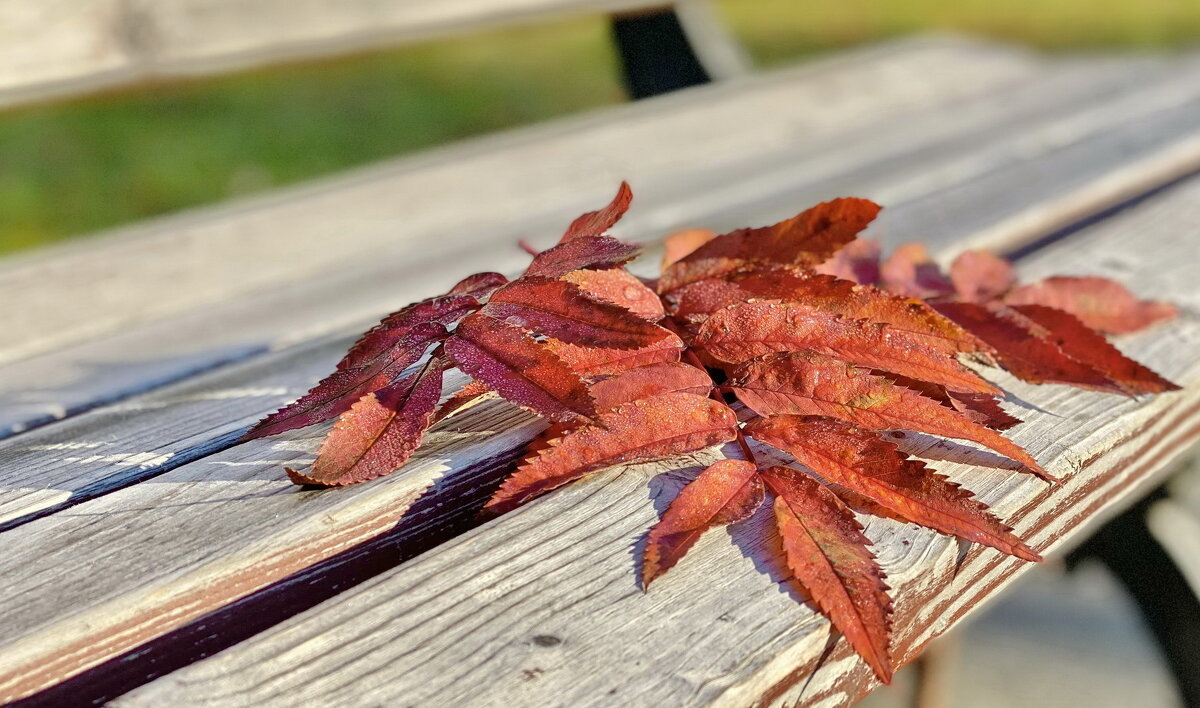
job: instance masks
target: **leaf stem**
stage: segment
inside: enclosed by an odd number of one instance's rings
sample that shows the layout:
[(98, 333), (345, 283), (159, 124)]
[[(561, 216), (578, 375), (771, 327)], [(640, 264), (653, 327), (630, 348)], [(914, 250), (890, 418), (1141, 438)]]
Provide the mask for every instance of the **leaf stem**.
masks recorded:
[[(747, 461), (757, 464), (755, 455), (740, 427), (735, 428), (736, 440)], [(707, 372), (706, 368), (692, 349), (685, 349), (682, 356), (686, 362)], [(709, 398), (719, 402), (728, 407), (728, 403), (724, 399), (722, 393), (726, 387), (714, 383), (709, 392)]]

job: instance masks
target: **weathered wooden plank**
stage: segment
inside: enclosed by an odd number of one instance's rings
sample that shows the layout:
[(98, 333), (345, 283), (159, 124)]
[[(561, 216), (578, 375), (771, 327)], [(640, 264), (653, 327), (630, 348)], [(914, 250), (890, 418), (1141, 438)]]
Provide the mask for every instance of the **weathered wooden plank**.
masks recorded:
[[(204, 458), (140, 484), (6, 532), (5, 542), (24, 549), (11, 557), (12, 567), (0, 562), (0, 572), (18, 582), (16, 570), (32, 574), (30, 562), (40, 558), (44, 568), (32, 582), (59, 584), (47, 578), (80, 565), (72, 556), (115, 571), (61, 584), (71, 596), (72, 617), (61, 616), (62, 606), (14, 588), (7, 588), (14, 596), (33, 601), (36, 606), (19, 605), (12, 615), (0, 614), (0, 625), (8, 629), (10, 616), (21, 620), (7, 650), (0, 648), (0, 664), (6, 669), (9, 686), (21, 685), (31, 690), (126, 650), (238, 597), (341, 550), (346, 534), (357, 540), (386, 528), (410, 498), (426, 486), (425, 472), (406, 470), (386, 480), (386, 486), (368, 485), (345, 491), (337, 503), (355, 510), (326, 517), (322, 505), (297, 503), (287, 483), (278, 481), (280, 461), (312, 454), (315, 434), (286, 439), (283, 448), (244, 446)], [(44, 644), (30, 655), (21, 633), (52, 643), (75, 637), (81, 643), (60, 662), (46, 664), (38, 651), (58, 652)], [(123, 531), (130, 509), (138, 509), (146, 538)], [(175, 505), (190, 505), (197, 517), (185, 522), (176, 539), (175, 527), (181, 516)], [(489, 468), (465, 477), (480, 486), (498, 470)], [(307, 543), (302, 561), (291, 555), (290, 548), (302, 542)], [(991, 164), (1005, 164), (1018, 159), (1015, 154), (991, 157)], [(1044, 155), (1030, 162), (1031, 167), (1042, 170)], [(282, 553), (287, 562), (276, 565), (270, 560)], [(1023, 145), (1015, 141), (1008, 150), (1014, 154)], [(139, 601), (146, 614), (136, 611)]]
[(301, 395), (312, 382), (329, 373), (354, 338), (349, 333), (286, 350), (203, 375), (120, 404), (103, 407), (73, 419), (68, 425), (54, 426), (0, 445), (0, 530), (34, 518), (157, 475), (229, 447), (240, 433), (264, 414)]
[[(134, 691), (116, 702), (121, 707), (181, 702), (209, 705), (283, 704), (301, 702), (515, 705), (539, 704), (734, 705), (767, 704), (846, 705), (873, 685), (869, 672), (813, 611), (795, 606), (774, 569), (774, 551), (753, 540), (762, 515), (727, 533), (710, 533), (647, 595), (636, 586), (636, 545), (681, 480), (664, 465), (641, 465), (599, 475), (474, 530), (240, 645)], [(1200, 340), (1200, 293), (1191, 285), (1200, 257), (1193, 245), (1200, 228), (1200, 181), (1193, 181), (1034, 256), (1021, 269), (1028, 274), (1064, 271), (1119, 274), (1138, 291), (1177, 300), (1185, 309), (1181, 321), (1120, 342), (1127, 351), (1186, 385), (1183, 392), (1139, 401), (1049, 386), (1026, 386), (1006, 376), (995, 377), (1010, 393), (1011, 408), (1028, 421), (1011, 433), (1065, 481), (1052, 488), (1024, 474), (973, 467), (970, 453), (911, 435), (906, 443), (973, 490), (1038, 549), (1054, 551), (1087, 523), (1143, 488), (1200, 435), (1200, 364), (1190, 352)], [(972, 548), (960, 562), (958, 544), (927, 530), (872, 518), (866, 530), (897, 594), (897, 655), (910, 660), (930, 638), (942, 633), (1029, 566), (988, 549)]]
[[(1002, 130), (989, 123), (986, 139), (972, 131), (955, 137), (952, 147), (943, 143), (895, 157), (886, 146), (904, 143), (908, 132), (852, 136), (848, 144), (868, 143), (840, 159), (822, 158), (845, 169), (829, 180), (823, 171), (775, 187), (772, 207), (789, 215), (810, 201), (831, 196), (828, 189), (872, 196), (889, 205), (874, 231), (890, 243), (921, 233), (935, 250), (992, 228), (994, 222), (1033, 212), (1053, 218), (1056, 200), (1074, 206), (1072, 186), (1105, 181), (1132, 144), (1143, 139), (1142, 122), (1113, 133), (1099, 133), (1043, 155), (1035, 149), (1057, 135), (1090, 115), (1120, 116), (1127, 98), (1102, 101), (1103, 111), (1088, 103), (1042, 117), (1042, 122), (1016, 120), (1023, 108), (1045, 104), (1056, 93), (1099, 75), (1071, 70), (1040, 87), (967, 105), (964, 111), (1016, 123)], [(140, 413), (96, 414), (77, 425), (57, 423), (44, 432), (19, 437), (0, 451), (0, 524), (13, 524), (179, 466), (196, 454), (215, 450), (213, 440), (233, 429), (223, 415), (236, 420), (272, 400), (259, 398), (225, 412), (216, 404), (203, 416), (186, 406)], [(317, 286), (304, 285), (301, 293), (273, 294), (220, 307), (199, 319), (150, 328), (152, 338), (170, 347), (186, 347), (207, 330), (223, 335), (298, 337), (298, 332), (344, 321), (345, 314), (360, 312), (360, 302), (376, 307), (394, 294), (402, 303), (435, 292), (471, 268), (517, 267), (526, 257), (507, 245), (516, 235), (499, 243), (481, 245), (451, 260), (464, 271), (451, 275), (431, 259), (392, 267), (390, 260), (361, 271), (347, 272)], [(188, 359), (166, 359), (139, 376), (146, 363), (128, 361), (129, 351), (146, 352), (123, 338), (88, 347), (86, 386), (46, 387), (40, 400), (26, 397), (35, 412), (51, 400), (62, 414), (72, 409), (62, 401), (85, 401), (115, 387), (152, 384), (154, 373), (191, 363)], [(635, 235), (646, 233), (661, 213), (679, 213), (678, 199), (691, 205), (694, 194), (669, 194), (635, 208), (630, 217)], [(78, 369), (66, 355), (39, 358), (7, 367), (20, 386), (39, 377), (29, 371), (37, 365), (56, 377)], [(265, 387), (282, 386), (281, 403), (309, 386), (320, 373), (301, 366)], [(1045, 185), (1038, 196), (1023, 191), (1023, 182), (1042, 183), (1047, 168), (1061, 177), (1065, 187)], [(959, 190), (962, 177), (991, 166), (997, 176), (979, 175), (969, 191)], [(171, 431), (156, 443), (123, 427), (140, 427), (153, 431)], [(133, 451), (154, 462), (131, 466), (113, 458)], [(281, 368), (270, 361), (293, 355), (268, 355), (268, 362), (249, 364), (251, 372)], [(728, 204), (731, 212), (744, 213), (748, 209), (727, 195), (707, 205)], [(91, 454), (82, 456), (62, 446), (81, 442), (98, 446)], [(240, 389), (253, 377), (234, 371), (226, 388)], [(96, 350), (109, 352), (119, 365), (104, 367)], [(1062, 150), (1085, 156), (1086, 162), (1062, 158)], [(193, 393), (164, 392), (172, 400), (188, 399)], [(713, 220), (736, 223), (727, 213), (715, 213)], [(1091, 90), (1105, 92), (1112, 86), (1105, 80)], [(751, 201), (751, 209), (768, 209), (761, 199)], [(133, 375), (132, 384), (120, 378), (123, 371)], [(976, 214), (985, 212), (991, 220), (977, 221)], [(998, 112), (998, 102), (1016, 112)], [(762, 221), (762, 217), (746, 215), (746, 222)], [(211, 356), (226, 355), (227, 350), (216, 348)], [(14, 408), (14, 417), (29, 409)], [(1012, 243), (993, 240), (995, 247)]]
[[(843, 134), (820, 133), (821, 141), (801, 140), (793, 149), (740, 155), (736, 164), (692, 165), (689, 170), (665, 171), (637, 181), (638, 200), (623, 233), (644, 239), (681, 225), (723, 222), (730, 225), (793, 213), (800, 205), (843, 193), (866, 194), (892, 206), (910, 200), (914, 209), (889, 209), (874, 232), (888, 242), (910, 237), (912, 223), (934, 231), (926, 240), (936, 246), (969, 236), (1001, 235), (995, 219), (1022, 219), (1035, 214), (1038, 228), (1076, 216), (1082, 206), (1095, 209), (1148, 182), (1169, 179), (1192, 151), (1185, 148), (1194, 124), (1178, 120), (1153, 133), (1143, 130), (1142, 107), (1155, 104), (1155, 93), (1125, 96), (1133, 87), (1151, 83), (1158, 69), (1144, 63), (1047, 66), (1039, 82), (975, 99), (960, 98), (896, 116), (877, 111), (887, 123), (851, 124)], [(186, 376), (208, 362), (213, 365), (377, 314), (440, 287), (428, 281), (429, 265), (441, 259), (480, 269), (516, 267), (520, 259), (511, 242), (532, 233), (551, 233), (560, 228), (565, 208), (553, 216), (513, 217), (480, 242), (480, 230), (441, 232), (436, 242), (470, 243), (451, 254), (409, 243), (376, 255), (370, 262), (186, 314), (0, 368), (0, 437)], [(946, 218), (915, 197), (961, 186), (969, 183), (970, 199), (987, 199), (979, 208)], [(1041, 191), (1018, 193), (1003, 183), (994, 193), (990, 172), (1015, 166), (1017, 179), (1042, 184)], [(142, 367), (100, 365), (127, 361), (130, 352), (138, 352)], [(1021, 169), (1040, 159), (1036, 180), (1021, 177)], [(1133, 171), (1125, 161), (1140, 157), (1145, 164)], [(1164, 113), (1167, 119), (1189, 109), (1186, 104)], [(1077, 156), (1073, 161), (1059, 159), (1061, 151)], [(860, 112), (866, 107), (857, 103), (845, 109)], [(679, 165), (694, 158), (678, 155)]]
[(652, 0), (442, 0), (433, 3), (416, 0), (305, 0), (81, 0), (68, 0), (51, 4), (6, 0), (0, 4), (0, 108), (152, 81), (215, 74), (289, 61), (317, 59), (525, 22), (586, 14), (597, 14), (669, 4)]
[(221, 207), (201, 209), (5, 261), (0, 267), (0, 301), (23, 303), (0, 313), (0, 362), (99, 337), (141, 323), (382, 258), (395, 265), (420, 254), (448, 256), (478, 245), (481, 233), (507, 237), (513, 230), (574, 208), (593, 208), (624, 177), (642, 185), (692, 182), (691, 174), (709, 174), (721, 166), (776, 152), (811, 152), (825, 140), (874, 124), (893, 112), (898, 118), (1033, 79), (1041, 65), (1028, 55), (1011, 49), (947, 40), (930, 39), (863, 51), (772, 76), (689, 91), (668, 97), (461, 144)]

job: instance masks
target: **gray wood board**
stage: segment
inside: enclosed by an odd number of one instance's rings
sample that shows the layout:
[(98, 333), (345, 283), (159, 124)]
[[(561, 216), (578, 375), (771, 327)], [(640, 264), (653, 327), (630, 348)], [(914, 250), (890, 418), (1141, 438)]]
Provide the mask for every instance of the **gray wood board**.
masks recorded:
[[(822, 617), (788, 597), (774, 544), (757, 540), (770, 523), (763, 513), (726, 532), (711, 532), (647, 594), (637, 588), (636, 556), (642, 537), (682, 481), (713, 456), (696, 455), (680, 464), (639, 465), (602, 473), (490, 522), (241, 644), (133, 691), (114, 705), (283, 705), (289, 704), (522, 705), (847, 705), (871, 687), (875, 679)], [(906, 446), (938, 461), (936, 467), (973, 490), (1038, 549), (1054, 551), (1090, 520), (1142, 489), (1200, 436), (1200, 365), (1193, 353), (1200, 340), (1200, 294), (1193, 285), (1200, 249), (1194, 248), (1200, 228), (1200, 182), (1194, 181), (1032, 256), (1021, 268), (1029, 276), (1065, 271), (1117, 275), (1142, 294), (1173, 299), (1184, 307), (1180, 321), (1120, 341), (1126, 351), (1185, 385), (1185, 391), (1139, 401), (1056, 386), (1027, 386), (999, 373), (994, 378), (1010, 392), (1008, 408), (1028, 421), (1011, 434), (1065, 481), (1052, 488), (1022, 473), (974, 467), (971, 453), (910, 434)], [(959, 544), (927, 530), (879, 518), (863, 517), (897, 600), (895, 654), (906, 660), (1031, 566), (988, 549), (972, 548), (959, 565)]]
[[(15, 600), (0, 615), (9, 640), (0, 649), (0, 689), (21, 693), (45, 686), (154, 637), (388, 528), (403, 514), (405, 505), (441, 473), (421, 460), (384, 480), (332, 493), (300, 492), (280, 477), (280, 466), (309, 459), (323, 431), (319, 429), (223, 450), (137, 484), (9, 530), (2, 537), (14, 551), (0, 562), (0, 575), (13, 584), (5, 588)], [(162, 410), (136, 411), (119, 424), (123, 430), (137, 429), (137, 417), (161, 429), (175, 427), (174, 420), (183, 419), (173, 438), (228, 430), (234, 413), (250, 418), (248, 408), (227, 413), (216, 406), (192, 413), (203, 400), (195, 396)], [(433, 437), (432, 455), (443, 454), (458, 470), (485, 456), (476, 449), (478, 440), (491, 447), (490, 433), (464, 433), (456, 448), (438, 448), (440, 437)], [(504, 430), (497, 445), (514, 446), (538, 426), (512, 412), (491, 430)], [(173, 450), (157, 441), (151, 451), (124, 447), (123, 453), (163, 455)], [(85, 562), (114, 571), (82, 576), (72, 570)], [(54, 426), (10, 442), (25, 445), (39, 435), (57, 435)], [(69, 444), (74, 439), (69, 435), (52, 438), (47, 444)], [(28, 592), (32, 585), (55, 588), (55, 593)], [(1159, 287), (1173, 282), (1160, 274), (1155, 277)], [(64, 455), (62, 451), (35, 451), (35, 455)], [(218, 372), (212, 385), (226, 386)], [(98, 410), (77, 420), (105, 414)], [(329, 514), (327, 504), (341, 511)], [(68, 605), (56, 599), (70, 596)]]
[[(1010, 243), (1013, 230), (1030, 237), (1174, 175), (1193, 164), (1196, 104), (1178, 105), (1173, 81), (1155, 87), (1151, 67), (1137, 63), (1060, 67), (1032, 85), (961, 103), (951, 113), (944, 104), (855, 130), (797, 151), (744, 157), (735, 165), (696, 167), (683, 191), (670, 174), (638, 186), (637, 204), (620, 233), (645, 240), (684, 224), (738, 225), (788, 215), (816, 200), (847, 193), (865, 194), (890, 205), (872, 234), (889, 243), (920, 237), (936, 248), (961, 239)], [(422, 250), (409, 243), (380, 253), (372, 261), (255, 294), (0, 367), (0, 437), (65, 417), (229, 361), (367, 320), (402, 303), (441, 289), (447, 281), (472, 269), (516, 268), (523, 258), (510, 244), (521, 236), (558, 230), (570, 211), (554, 215), (530, 217), (502, 225), (482, 243), (478, 231), (449, 239), (452, 253), (439, 244)], [(940, 199), (943, 190), (962, 199), (957, 206)], [(443, 262), (452, 262), (461, 272), (446, 273)], [(1146, 91), (1129, 89), (1150, 82)]]
[[(877, 146), (862, 136), (851, 156), (824, 158), (848, 172), (784, 177), (774, 191), (774, 202), (755, 199), (749, 208), (728, 197), (711, 201), (743, 215), (746, 222), (762, 222), (746, 211), (792, 208), (798, 198), (820, 199), (832, 192), (867, 193), (890, 205), (873, 231), (891, 244), (912, 234), (925, 234), (932, 249), (948, 250), (986, 230), (992, 246), (1005, 249), (1015, 242), (994, 226), (1036, 212), (1043, 222), (1075, 207), (1077, 191), (1108, 183), (1113, 172), (1123, 170), (1131, 145), (1158, 144), (1182, 132), (1185, 120), (1166, 126), (1171, 129), (1144, 133), (1144, 121), (1113, 131), (1081, 130), (1078, 125), (1101, 115), (1116, 121), (1135, 101), (1125, 96), (1057, 111), (1036, 124), (1022, 121), (1002, 129), (991, 127), (984, 138), (973, 132), (902, 157), (890, 155), (882, 146), (901, 142), (905, 133), (891, 134)], [(41, 431), (19, 435), (0, 448), (0, 525), (16, 523), (160, 473), (221, 446), (213, 441), (246, 423), (253, 410), (268, 411), (305, 390), (320, 376), (320, 370), (290, 363), (298, 357), (284, 348), (282, 354), (266, 354), (263, 361), (232, 368), (228, 378), (216, 374), (206, 379), (216, 388), (244, 389), (255, 371), (286, 370), (270, 379), (279, 392), (238, 402), (194, 401), (195, 393), (168, 391), (149, 400), (192, 401), (161, 412), (155, 401), (147, 412), (133, 413), (139, 402), (96, 413), (78, 422), (60, 421)], [(473, 249), (451, 260), (463, 273), (448, 274), (438, 263), (426, 261), (393, 268), (389, 259), (369, 270), (344, 273), (330, 280), (304, 284), (295, 299), (274, 294), (210, 311), (202, 320), (158, 326), (154, 335), (169, 343), (192, 340), (207, 341), (205, 331), (241, 331), (253, 336), (252, 322), (268, 334), (304, 339), (301, 333), (343, 325), (348, 315), (361, 315), (356, 293), (375, 305), (393, 290), (404, 290), (406, 301), (437, 291), (472, 267), (515, 267), (526, 258), (515, 249), (506, 249), (502, 260), (493, 260), (495, 245)], [(83, 384), (42, 391), (63, 393), (54, 404), (62, 414), (70, 410), (63, 401), (93, 401), (122, 382), (122, 372), (136, 377), (143, 363), (118, 359), (106, 368), (91, 362)], [(679, 211), (676, 200), (692, 200), (689, 194), (668, 194), (631, 213), (632, 235), (653, 234), (651, 222), (664, 212)], [(1017, 110), (1040, 104), (1062, 87), (1047, 85), (969, 107), (998, 121), (996, 100)], [(154, 366), (124, 391), (154, 383)], [(69, 369), (60, 358), (48, 355), (39, 366)], [(10, 374), (28, 382), (33, 359)], [(1065, 132), (1078, 137), (1078, 142), (1049, 140)], [(108, 350), (115, 357), (128, 356), (126, 346)], [(714, 220), (728, 222), (736, 219), (716, 212)], [(1061, 179), (1062, 186), (1055, 188), (1046, 173)], [(1078, 73), (1061, 76), (1078, 86)], [(82, 445), (93, 445), (90, 454), (79, 454)], [(354, 330), (361, 331), (367, 322), (355, 320)], [(170, 358), (158, 365), (165, 367), (178, 363)], [(299, 293), (310, 295), (307, 308)], [(1041, 153), (1047, 143), (1058, 149)], [(1178, 110), (1162, 114), (1174, 120)], [(1041, 189), (1031, 194), (1028, 184)]]

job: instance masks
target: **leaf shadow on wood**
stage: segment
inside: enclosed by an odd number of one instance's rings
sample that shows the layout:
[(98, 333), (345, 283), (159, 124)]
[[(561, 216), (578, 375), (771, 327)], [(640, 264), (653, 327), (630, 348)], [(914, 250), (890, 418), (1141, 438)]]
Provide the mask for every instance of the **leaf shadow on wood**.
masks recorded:
[(884, 434), (885, 438), (896, 445), (903, 452), (929, 462), (945, 462), (1015, 471), (1019, 471), (1024, 468), (1017, 462), (996, 453), (953, 440), (920, 433), (905, 431), (893, 431)]

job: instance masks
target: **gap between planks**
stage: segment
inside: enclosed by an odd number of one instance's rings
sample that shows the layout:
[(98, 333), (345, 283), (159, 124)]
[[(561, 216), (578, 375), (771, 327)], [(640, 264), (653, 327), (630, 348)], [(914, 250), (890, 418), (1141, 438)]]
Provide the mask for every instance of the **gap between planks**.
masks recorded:
[[(47, 520), (42, 520), (45, 521), (49, 521)], [(395, 480), (394, 479), (394, 481), (395, 481)]]
[[(648, 595), (637, 590), (632, 550), (681, 479), (653, 463), (603, 473), (486, 524), (235, 647), (149, 684), (114, 702), (119, 706), (155, 705), (170, 701), (199, 705), (271, 705), (310, 701), (475, 705), (602, 704), (616, 700), (637, 705), (847, 705), (875, 685), (869, 671), (840, 639), (818, 667), (829, 637), (828, 623), (813, 611), (797, 607), (778, 584), (755, 569), (774, 553), (748, 540), (747, 530), (708, 534)], [(1141, 293), (1172, 297), (1184, 307), (1181, 321), (1120, 341), (1133, 355), (1185, 383), (1185, 391), (1139, 401), (1051, 386), (1030, 387), (1001, 374), (995, 378), (1027, 406), (1012, 406), (1030, 422), (1013, 430), (1015, 439), (1039, 456), (1065, 483), (1052, 489), (1023, 474), (943, 461), (936, 466), (973, 490), (1037, 548), (1054, 551), (1090, 520), (1140, 493), (1200, 438), (1200, 364), (1189, 354), (1200, 341), (1200, 296), (1192, 285), (1200, 256), (1192, 246), (1200, 227), (1200, 179), (1196, 180), (1033, 255), (1020, 268), (1029, 276), (1061, 271), (1065, 261), (1091, 272), (1120, 275)], [(934, 532), (872, 517), (866, 529), (897, 593), (897, 655), (906, 660), (1030, 566), (991, 550), (973, 546), (959, 566), (957, 543)], [(910, 436), (936, 458), (955, 448)], [(761, 514), (747, 524), (767, 524)]]
[[(964, 235), (1001, 244), (1010, 240), (996, 220), (1024, 219), (1020, 234), (1062, 223), (1065, 215), (1091, 211), (1147, 184), (1172, 178), (1180, 164), (1200, 164), (1200, 145), (1189, 146), (1195, 124), (1179, 117), (1191, 108), (1176, 79), (1159, 64), (1140, 62), (1088, 62), (1058, 66), (1028, 88), (1018, 87), (958, 104), (954, 112), (939, 104), (889, 119), (886, 125), (859, 126), (838, 137), (802, 140), (800, 147), (765, 158), (750, 156), (729, 169), (705, 168), (726, 178), (664, 191), (677, 177), (638, 182), (638, 204), (622, 232), (650, 239), (674, 227), (714, 221), (738, 222), (793, 214), (797, 205), (847, 193), (864, 194), (891, 205), (872, 233), (887, 242), (902, 238), (914, 224), (936, 249)], [(521, 257), (507, 244), (529, 233), (553, 233), (563, 221), (557, 216), (533, 216), (504, 226), (484, 244), (452, 246), (452, 251), (412, 252), (412, 244), (378, 254), (372, 263), (297, 283), (0, 368), (0, 436), (57, 420), (183, 378), (208, 365), (228, 363), (384, 312), (391, 302), (410, 300), (441, 286), (429, 277), (442, 269), (427, 267), (441, 259), (480, 269), (516, 267)], [(976, 207), (950, 216), (939, 191)], [(132, 350), (144, 359), (137, 367), (126, 360)], [(991, 195), (1011, 193), (1000, 206)], [(1028, 163), (1039, 160), (1046, 166), (1037, 171)], [(42, 382), (38, 389), (28, 391), (28, 381)], [(1018, 169), (1016, 182), (1007, 173)]]
[[(1099, 182), (1106, 197), (1113, 172), (1129, 173), (1119, 160), (1128, 153), (1130, 139), (1123, 130), (1114, 135), (1100, 134), (1082, 142), (1063, 141), (1064, 133), (1078, 139), (1080, 122), (1087, 123), (1102, 114), (1109, 121), (1120, 118), (1120, 107), (1143, 106), (1144, 92), (1055, 109), (1048, 116), (1034, 112), (1039, 122), (1007, 129), (979, 144), (975, 127), (950, 143), (929, 146), (928, 166), (913, 162), (911, 154), (884, 157), (878, 164), (871, 161), (873, 143), (855, 154), (864, 164), (839, 177), (833, 185), (821, 181), (822, 169), (806, 175), (807, 189), (870, 194), (890, 205), (870, 232), (892, 243), (910, 232), (924, 234), (933, 250), (948, 251), (955, 236), (969, 237), (983, 229), (992, 234), (992, 247), (1002, 250), (1013, 243), (991, 225), (1033, 211), (1045, 222), (1059, 201), (1072, 207)], [(313, 343), (262, 357), (202, 379), (201, 387), (222, 381), (234, 391), (255, 380), (255, 371), (288, 370), (285, 375), (269, 374), (266, 389), (282, 388), (276, 394), (250, 385), (259, 395), (172, 409), (165, 414), (136, 412), (136, 403), (109, 406), (76, 423), (60, 422), (35, 435), (27, 434), (0, 445), (0, 483), (9, 488), (0, 492), (0, 525), (10, 527), (144, 479), (149, 479), (222, 448), (212, 440), (232, 442), (234, 433), (262, 414), (272, 395), (280, 404), (302, 393), (327, 367), (328, 353), (310, 362), (303, 352), (327, 347), (326, 338)], [(1043, 104), (1047, 94), (1065, 87), (1054, 83), (970, 105), (972, 111), (989, 116), (988, 131), (1010, 114), (994, 116), (997, 99), (1017, 112)], [(424, 294), (445, 287), (445, 273), (431, 264), (409, 268), (406, 287)], [(291, 324), (298, 308), (274, 297), (247, 308)], [(679, 209), (671, 199), (661, 199), (631, 216), (635, 233), (647, 233), (644, 224), (659, 213)], [(1053, 190), (1038, 182), (1048, 164), (1068, 186)], [(484, 266), (492, 248), (480, 248), (455, 264)], [(162, 400), (189, 396), (171, 389), (148, 399), (149, 408), (162, 407)], [(59, 452), (84, 443), (92, 445), (88, 454)], [(1107, 79), (1091, 85), (1084, 95), (1112, 87)], [(962, 178), (990, 166), (994, 172), (963, 183)], [(1073, 87), (1080, 75), (1070, 71), (1057, 77)], [(1119, 65), (1132, 79), (1143, 75), (1137, 66)], [(786, 208), (794, 212), (797, 196), (787, 189), (775, 190), (789, 193)], [(173, 436), (165, 445), (154, 438), (166, 430)], [(512, 268), (525, 257), (510, 248)], [(145, 424), (146, 432), (120, 430), (121, 425), (132, 427)], [(1029, 155), (1029, 149), (1045, 150), (1048, 144), (1060, 149)], [(772, 209), (783, 209), (784, 200), (778, 196)], [(1167, 112), (1172, 124), (1179, 122), (1175, 112)], [(1130, 127), (1144, 134), (1142, 121)], [(902, 142), (897, 136), (887, 135), (888, 142)], [(830, 155), (825, 162), (844, 163)], [(1032, 184), (1039, 194), (1026, 194)], [(1100, 75), (1086, 74), (1095, 83)], [(766, 208), (760, 199), (754, 208)]]
[[(11, 572), (1, 575), (16, 583), (5, 591), (33, 603), (0, 610), (0, 617), (16, 638), (0, 651), (2, 665), (39, 667), (33, 674), (20, 669), (8, 675), (7, 686), (45, 686), (199, 616), (231, 600), (380, 534), (400, 515), (407, 500), (443, 471), (417, 461), (401, 475), (338, 493), (296, 493), (284, 483), (255, 479), (267, 459), (298, 459), (309, 453), (317, 434), (307, 433), (290, 438), (301, 443), (259, 441), (223, 452), (160, 477), (7, 532), (16, 552), (4, 562), (29, 574), (21, 579)], [(20, 585), (47, 582), (84, 605), (64, 618), (53, 597), (35, 598)], [(63, 571), (75, 566), (72, 555), (122, 570), (118, 577), (80, 578)], [(1152, 292), (1174, 281), (1169, 278), (1187, 263), (1180, 258), (1155, 274), (1153, 284), (1134, 279), (1134, 287)], [(509, 450), (533, 429), (508, 428), (519, 420), (509, 419), (495, 425)], [(158, 529), (170, 528), (179, 536), (173, 558), (163, 558)], [(63, 650), (64, 637), (79, 637), (81, 654)], [(142, 534), (149, 534), (154, 546), (150, 553), (135, 551)], [(455, 466), (468, 455), (480, 454), (476, 448), (455, 448)], [(238, 538), (256, 527), (267, 535), (254, 542)], [(139, 602), (148, 603), (149, 615), (129, 614)], [(297, 520), (294, 528), (275, 528), (282, 517)], [(435, 439), (427, 450), (437, 453), (439, 442)], [(274, 551), (262, 545), (274, 536)], [(265, 518), (272, 519), (271, 529), (261, 527)], [(228, 468), (217, 475), (204, 469)], [(484, 433), (483, 445), (494, 442)], [(1063, 401), (1078, 400), (1074, 393)]]

